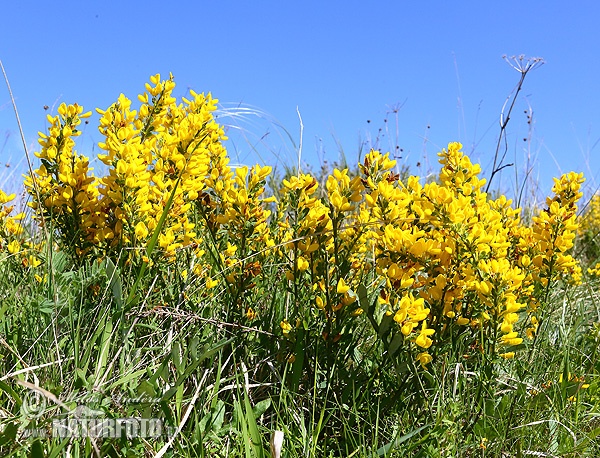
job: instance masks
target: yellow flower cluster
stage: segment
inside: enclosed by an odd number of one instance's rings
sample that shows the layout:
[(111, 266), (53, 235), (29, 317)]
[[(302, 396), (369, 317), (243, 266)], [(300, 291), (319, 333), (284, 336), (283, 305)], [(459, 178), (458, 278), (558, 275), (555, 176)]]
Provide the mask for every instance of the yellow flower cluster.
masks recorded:
[(578, 235), (582, 236), (589, 233), (592, 237), (596, 237), (600, 231), (600, 194), (594, 194), (589, 200), (588, 205), (584, 208), (584, 212), (579, 219)]
[(8, 195), (1, 190), (0, 191), (0, 250), (11, 254), (15, 254), (19, 252), (21, 248), (19, 237), (24, 231), (20, 221), (25, 217), (24, 213), (20, 213), (16, 215), (11, 215), (14, 209), (14, 205), (8, 204), (16, 198), (15, 194)]
[(528, 392), (533, 396), (537, 396), (544, 391), (550, 390), (557, 385), (563, 389), (567, 400), (571, 402), (576, 402), (581, 391), (589, 388), (591, 386), (586, 381), (584, 376), (578, 376), (569, 372), (566, 381), (562, 373), (558, 376), (558, 383), (550, 379), (540, 385), (540, 389), (533, 388)]
[[(366, 279), (378, 288), (380, 311), (397, 323), (400, 340), (394, 337), (394, 352), (400, 347), (420, 351), (415, 357), (423, 366), (432, 360), (428, 351), (436, 341), (440, 344), (467, 332), (478, 342), (477, 348), (508, 359), (515, 355), (510, 348), (523, 344), (518, 329), (524, 329), (531, 339), (538, 327), (537, 308), (543, 297), (544, 288), (557, 279), (567, 276), (576, 281), (579, 277), (578, 265), (569, 253), (576, 228), (575, 214), (582, 176), (571, 173), (555, 181), (554, 197), (548, 199), (549, 210), (539, 213), (531, 227), (522, 224), (519, 217), (520, 211), (511, 207), (512, 202), (503, 196), (493, 200), (482, 190), (485, 180), (479, 178), (482, 169), (462, 153), (460, 144), (452, 143), (440, 155), (441, 170), (438, 181), (423, 185), (418, 177), (410, 177), (403, 184), (393, 172), (395, 161), (377, 151), (371, 151), (360, 166), (360, 175), (351, 178), (347, 170), (334, 170), (327, 182), (327, 199), (315, 199), (317, 182), (306, 174), (284, 180), (283, 221), (278, 224), (287, 233), (284, 238), (291, 262), (286, 277), (295, 285), (312, 285), (315, 306), (322, 310), (327, 321), (326, 332), (340, 332), (349, 320), (363, 312), (356, 300), (355, 288)], [(380, 334), (385, 334), (385, 319), (380, 319)]]
[[(291, 261), (285, 275), (290, 284), (289, 288), (294, 297), (299, 297), (299, 291), (309, 291), (312, 302), (325, 320), (322, 334), (327, 342), (337, 342), (347, 321), (364, 313), (357, 301), (356, 290), (372, 263), (367, 254), (368, 213), (363, 212), (359, 204), (363, 199), (364, 188), (360, 176), (351, 177), (348, 170), (335, 169), (326, 182), (326, 193), (324, 198), (317, 198), (318, 181), (310, 175), (302, 174), (283, 180), (282, 198), (278, 210), (279, 243), (286, 249), (280, 254)], [(309, 320), (312, 310), (296, 304), (295, 313)]]
[(581, 241), (585, 261), (593, 265), (593, 267), (588, 268), (588, 274), (596, 276), (600, 276), (600, 262), (597, 261), (600, 259), (600, 194), (594, 194), (587, 203), (582, 214), (578, 219), (579, 226), (577, 235)]
[[(544, 287), (564, 274), (577, 281), (579, 273), (577, 264), (567, 252), (571, 247), (575, 228), (576, 201), (581, 197), (579, 190), (583, 176), (571, 173), (556, 181), (553, 191), (555, 196), (547, 202), (552, 208), (535, 218), (533, 228), (521, 225), (518, 209), (511, 208), (511, 201), (502, 196), (492, 201), (482, 190), (485, 181), (477, 177), (481, 169), (460, 152), (461, 144), (451, 143), (446, 151), (440, 153), (442, 168), (438, 181), (421, 186), (417, 179), (411, 177), (406, 185), (390, 186), (389, 180), (379, 180), (378, 190), (370, 199), (379, 214), (384, 215), (386, 224), (374, 233), (378, 271), (386, 280), (380, 299), (394, 314), (394, 319), (401, 324), (402, 333), (408, 337), (421, 321), (421, 331), (415, 334), (414, 343), (423, 349), (429, 347), (433, 328), (438, 332), (440, 341), (462, 331), (459, 327), (467, 325), (479, 331), (475, 335), (484, 336), (478, 347), (507, 358), (514, 357), (514, 352), (500, 349), (518, 345), (523, 341), (514, 327), (525, 318), (530, 322), (526, 332), (530, 337), (537, 328), (537, 319), (534, 314), (540, 292), (534, 286)], [(427, 303), (426, 315), (414, 296), (416, 292)]]
[[(558, 280), (580, 281), (581, 269), (570, 253), (578, 229), (577, 202), (581, 196), (582, 174), (569, 173), (556, 180), (546, 208), (534, 217), (532, 225), (522, 224), (519, 210), (504, 196), (493, 199), (482, 190), (486, 180), (480, 178), (481, 168), (462, 153), (460, 143), (451, 143), (439, 154), (442, 167), (438, 180), (426, 183), (414, 175), (401, 182), (389, 155), (372, 150), (356, 172), (335, 169), (325, 182), (325, 189), (318, 193), (318, 182), (312, 175), (299, 173), (283, 179), (279, 202), (264, 192), (271, 167), (231, 167), (223, 144), (225, 133), (212, 117), (218, 101), (193, 91), (179, 104), (172, 95), (175, 85), (172, 76), (163, 82), (157, 74), (150, 79), (136, 109), (123, 93), (107, 110), (100, 110), (101, 160), (107, 167), (105, 176), (94, 177), (87, 158), (75, 152), (74, 141), (80, 121), (90, 115), (77, 105), (60, 105), (57, 116), (49, 117), (49, 133), (40, 135), (40, 168), (25, 180), (38, 219), (56, 231), (75, 256), (124, 256), (123, 262), (174, 263), (185, 249), (187, 266), (181, 275), (187, 279), (190, 273), (204, 279), (207, 292), (219, 285), (231, 297), (225, 319), (259, 322), (266, 306), (248, 300), (259, 283), (268, 290), (274, 282), (283, 282), (290, 298), (285, 317), (273, 317), (290, 343), (296, 330), (288, 320), (320, 333), (328, 346), (340, 343), (356, 321), (368, 319), (392, 354), (411, 355), (424, 366), (449, 342), (465, 335), (478, 351), (510, 359), (525, 337), (534, 338), (551, 285)], [(367, 307), (357, 292), (364, 286), (376, 297), (375, 305)], [(280, 274), (266, 278), (265, 265), (278, 266)], [(16, 226), (19, 217), (3, 218), (3, 227)], [(11, 200), (0, 195), (2, 205)]]
[[(223, 267), (228, 286), (238, 305), (242, 305), (243, 299), (256, 285), (256, 278), (262, 274), (262, 267), (264, 260), (274, 243), (271, 237), (268, 222), (272, 212), (266, 207), (275, 199), (264, 197), (266, 177), (271, 173), (271, 167), (263, 167), (256, 165), (249, 170), (246, 166), (237, 168), (227, 184), (221, 191), (216, 191), (214, 198), (217, 212), (213, 215), (217, 226), (213, 227), (212, 237), (214, 241), (225, 241), (227, 248), (220, 252), (220, 260)], [(256, 311), (246, 306), (245, 311), (246, 318), (251, 321), (256, 317)], [(207, 195), (207, 200), (212, 202), (211, 198)]]
[[(24, 226), (25, 213), (21, 212), (13, 215), (15, 194), (8, 195), (0, 189), (0, 253), (6, 256), (25, 269), (37, 268), (42, 262), (38, 256), (40, 247), (26, 237), (26, 232)], [(40, 281), (43, 279), (37, 274), (35, 274), (36, 281)]]
[[(261, 263), (267, 249), (274, 245), (269, 228), (271, 198), (264, 197), (266, 179), (272, 171), (270, 167), (239, 167), (232, 172), (223, 142), (226, 138), (223, 128), (214, 121), (217, 99), (193, 92), (180, 103), (172, 96), (175, 84), (172, 76), (165, 80), (154, 74), (138, 99), (138, 108), (123, 93), (108, 109), (96, 111), (100, 114), (99, 130), (103, 137), (98, 146), (104, 151), (98, 157), (107, 168), (104, 176), (93, 176), (87, 157), (75, 153), (73, 138), (79, 135), (77, 126), (90, 115), (77, 105), (60, 105), (57, 116), (51, 117), (48, 133), (40, 133), (41, 151), (36, 154), (41, 160), (41, 166), (25, 181), (38, 219), (56, 230), (64, 246), (79, 260), (87, 256), (112, 256), (126, 263), (142, 261), (152, 266), (175, 262), (178, 253), (186, 250), (194, 256), (185, 256), (190, 268), (182, 271), (186, 279), (190, 272), (204, 279), (207, 290), (219, 285), (218, 275), (223, 278), (229, 291), (239, 304), (255, 283), (254, 279), (261, 274)], [(256, 319), (257, 311), (248, 307), (243, 315), (249, 320)]]
[(142, 104), (138, 110), (131, 110), (131, 101), (123, 95), (108, 110), (97, 110), (101, 114), (100, 131), (107, 139), (99, 145), (106, 153), (98, 157), (109, 167), (109, 174), (100, 179), (100, 201), (105, 218), (97, 224), (93, 236), (95, 241), (106, 242), (111, 245), (144, 247), (158, 226), (166, 207), (169, 206), (163, 229), (158, 236), (158, 245), (166, 259), (173, 259), (178, 248), (201, 242), (196, 239), (195, 222), (190, 220), (190, 210), (193, 202), (199, 199), (206, 186), (205, 179), (209, 173), (211, 156), (226, 156), (220, 141), (225, 138), (222, 128), (213, 120), (212, 113), (216, 108), (216, 99), (191, 91), (191, 99), (183, 98), (183, 103), (178, 105), (172, 95), (175, 85), (172, 77), (161, 83), (159, 75), (154, 75), (146, 85), (146, 92), (137, 97)]
[[(380, 303), (385, 304), (401, 327), (401, 332), (422, 349), (430, 348), (435, 331), (441, 332), (440, 340), (457, 326), (481, 327), (490, 334), (488, 342), (515, 345), (521, 342), (512, 328), (523, 305), (517, 301), (517, 291), (523, 278), (519, 268), (508, 261), (509, 232), (514, 223), (515, 212), (510, 209), (510, 202), (503, 198), (491, 202), (481, 190), (485, 182), (479, 179), (480, 167), (471, 163), (460, 151), (461, 145), (453, 142), (440, 156), (441, 170), (439, 180), (422, 186), (416, 177), (410, 177), (405, 185), (389, 179), (391, 171), (369, 187), (373, 190), (368, 201), (376, 214), (383, 217), (385, 224), (373, 232), (378, 272), (386, 281), (380, 291)], [(389, 160), (375, 156), (369, 162)], [(421, 354), (418, 360), (429, 359)]]
[(547, 207), (538, 216), (533, 218), (533, 237), (538, 242), (535, 246), (538, 252), (532, 259), (533, 264), (539, 269), (539, 280), (544, 288), (556, 272), (568, 274), (572, 283), (579, 283), (581, 279), (581, 269), (578, 263), (568, 252), (572, 247), (578, 227), (577, 216), (577, 202), (582, 196), (580, 189), (584, 179), (582, 174), (571, 172), (558, 179), (554, 178), (555, 183), (552, 189), (555, 197), (546, 199)]
[(59, 106), (57, 116), (48, 116), (49, 127), (48, 134), (40, 133), (39, 143), (42, 147), (41, 151), (35, 155), (41, 159), (41, 165), (34, 173), (34, 177), (26, 176), (24, 185), (34, 198), (30, 205), (44, 221), (54, 223), (49, 226), (62, 232), (62, 236), (78, 256), (88, 247), (86, 233), (94, 223), (98, 198), (97, 180), (92, 176), (88, 158), (74, 151), (75, 143), (74, 138), (82, 133), (77, 129), (82, 120), (90, 116), (91, 112), (83, 113), (83, 107), (76, 105), (67, 105), (63, 103)]
[(99, 130), (105, 139), (98, 145), (106, 152), (98, 157), (109, 169), (104, 177), (92, 176), (87, 157), (75, 153), (73, 137), (80, 135), (76, 128), (90, 113), (82, 114), (83, 108), (77, 105), (60, 105), (57, 116), (49, 118), (50, 126), (47, 134), (40, 133), (41, 150), (37, 155), (43, 163), (33, 176), (26, 177), (25, 185), (33, 198), (31, 205), (43, 221), (51, 222), (67, 246), (75, 247), (77, 256), (93, 251), (99, 255), (131, 247), (130, 256), (144, 258), (146, 245), (165, 216), (157, 241), (162, 258), (172, 261), (178, 248), (200, 242), (190, 210), (193, 202), (200, 200), (211, 175), (211, 163), (225, 160), (227, 154), (220, 141), (226, 138), (222, 129), (212, 117), (217, 101), (208, 96), (190, 91), (191, 98), (178, 105), (171, 95), (175, 85), (172, 77), (164, 82), (155, 74), (146, 85), (146, 91), (138, 97), (141, 104), (138, 110), (132, 109), (130, 100), (122, 94), (107, 110), (97, 110), (101, 115)]
[(588, 274), (595, 276), (600, 276), (600, 263), (596, 263), (594, 266), (587, 269)]

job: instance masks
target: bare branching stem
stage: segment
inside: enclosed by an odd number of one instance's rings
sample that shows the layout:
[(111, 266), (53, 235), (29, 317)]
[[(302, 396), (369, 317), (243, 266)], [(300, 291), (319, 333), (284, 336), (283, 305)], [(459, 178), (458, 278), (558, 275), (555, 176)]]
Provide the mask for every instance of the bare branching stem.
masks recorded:
[[(500, 116), (500, 132), (497, 144), (491, 173), (485, 190), (486, 194), (489, 190), (493, 179), (495, 175), (505, 168), (514, 164), (504, 164), (504, 160), (508, 151), (506, 131), (510, 117), (519, 94), (521, 91), (527, 74), (532, 70), (544, 64), (543, 58), (528, 58), (521, 55), (511, 57), (503, 56), (504, 59), (512, 68), (520, 73), (520, 78), (515, 88), (507, 98), (503, 106)], [(500, 158), (501, 148), (504, 143), (504, 150)], [(505, 109), (509, 105), (508, 110)]]

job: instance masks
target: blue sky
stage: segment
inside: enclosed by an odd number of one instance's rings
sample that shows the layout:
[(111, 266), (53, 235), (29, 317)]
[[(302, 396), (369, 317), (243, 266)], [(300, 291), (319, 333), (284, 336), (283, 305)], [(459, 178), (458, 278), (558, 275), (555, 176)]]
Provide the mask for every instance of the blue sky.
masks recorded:
[[(295, 164), (300, 137), (299, 110), (303, 123), (302, 159), (316, 167), (324, 160), (337, 161), (342, 150), (351, 164), (379, 138), (378, 146), (396, 153), (417, 174), (424, 175), (436, 170), (436, 152), (450, 141), (460, 141), (488, 176), (499, 133), (499, 116), (504, 103), (518, 81), (520, 75), (502, 60), (503, 54), (543, 57), (546, 63), (528, 75), (507, 129), (507, 160), (517, 165), (504, 170), (501, 183), (509, 192), (527, 167), (527, 157), (537, 165), (532, 175), (545, 193), (551, 188), (551, 177), (570, 170), (585, 172), (590, 192), (600, 186), (600, 113), (599, 4), (593, 1), (567, 2), (549, 1), (412, 1), (210, 1), (21, 1), (3, 5), (0, 33), (0, 55), (15, 94), (28, 144), (35, 149), (37, 132), (46, 128), (44, 105), (55, 108), (60, 102), (79, 103), (90, 109), (110, 106), (121, 92), (134, 100), (152, 73), (174, 73), (179, 97), (191, 87), (198, 92), (211, 92), (227, 107), (250, 107), (264, 114), (221, 119), (232, 126), (229, 148), (233, 163)], [(22, 165), (23, 152), (5, 84), (0, 85), (0, 164), (9, 164), (14, 178)], [(78, 143), (79, 151), (94, 157), (98, 139), (95, 116)], [(533, 110), (533, 124), (528, 125), (525, 110)]]

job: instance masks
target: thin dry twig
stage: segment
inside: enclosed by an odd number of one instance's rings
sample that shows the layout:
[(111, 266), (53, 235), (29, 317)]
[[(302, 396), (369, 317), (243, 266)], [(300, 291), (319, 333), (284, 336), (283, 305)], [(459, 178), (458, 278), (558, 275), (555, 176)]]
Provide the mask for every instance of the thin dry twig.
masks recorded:
[(31, 157), (27, 145), (19, 115), (16, 103), (10, 84), (9, 80), (2, 62), (0, 59), (0, 68), (2, 72), (9, 94), (15, 115), (19, 131), (23, 145), (29, 171), (33, 181), (34, 188), (39, 202), (40, 200), (40, 194), (37, 182), (35, 179)]
[(300, 124), (300, 135), (298, 153), (298, 175), (302, 174), (301, 173), (301, 158), (302, 154), (303, 138), (303, 133), (304, 127), (301, 115), (299, 109), (299, 107), (296, 107), (296, 109), (298, 116)]
[[(500, 132), (494, 157), (492, 171), (485, 190), (486, 194), (489, 191), (492, 181), (496, 174), (505, 168), (515, 165), (511, 163), (504, 165), (504, 160), (508, 151), (508, 147), (506, 135), (506, 129), (512, 112), (519, 94), (522, 89), (527, 74), (534, 69), (544, 64), (544, 59), (537, 57), (531, 58), (527, 58), (523, 55), (510, 57), (504, 56), (502, 57), (512, 68), (520, 73), (520, 78), (515, 89), (506, 99), (501, 111), (500, 118)], [(500, 148), (504, 141), (504, 152), (500, 158)], [(509, 105), (508, 110), (505, 109)]]
[(260, 328), (249, 327), (236, 323), (230, 323), (215, 319), (202, 317), (193, 313), (180, 310), (176, 310), (166, 307), (157, 307), (141, 313), (144, 317), (152, 315), (167, 316), (176, 320), (181, 320), (188, 321), (193, 320), (215, 325), (224, 328), (230, 328), (247, 332), (254, 332), (271, 336), (276, 336), (273, 333), (259, 329)]

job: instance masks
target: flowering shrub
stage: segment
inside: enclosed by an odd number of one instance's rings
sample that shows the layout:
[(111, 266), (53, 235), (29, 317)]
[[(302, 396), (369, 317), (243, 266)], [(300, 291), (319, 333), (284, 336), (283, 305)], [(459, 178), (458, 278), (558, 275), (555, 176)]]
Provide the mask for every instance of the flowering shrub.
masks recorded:
[(589, 200), (578, 220), (579, 227), (577, 232), (580, 240), (580, 245), (583, 257), (586, 262), (592, 266), (588, 268), (588, 273), (597, 276), (600, 274), (600, 246), (599, 242), (600, 228), (600, 194), (594, 194)]
[[(452, 143), (439, 154), (442, 168), (436, 181), (425, 184), (415, 175), (402, 182), (394, 172), (395, 161), (375, 150), (367, 154), (357, 173), (337, 169), (326, 179), (325, 192), (319, 195), (317, 179), (304, 173), (284, 178), (279, 201), (266, 195), (265, 184), (272, 168), (259, 166), (230, 169), (223, 141), (227, 137), (212, 116), (218, 102), (209, 95), (193, 93), (178, 104), (172, 94), (175, 84), (172, 77), (163, 81), (155, 74), (138, 99), (141, 104), (136, 110), (123, 94), (107, 110), (100, 110), (101, 160), (108, 168), (105, 176), (94, 176), (88, 158), (74, 151), (79, 124), (91, 114), (78, 105), (60, 105), (57, 116), (49, 116), (49, 133), (40, 134), (40, 166), (25, 182), (37, 220), (58, 235), (62, 246), (78, 259), (112, 257), (121, 263), (159, 267), (187, 259), (181, 276), (201, 279), (207, 291), (225, 291), (229, 298), (225, 318), (230, 321), (250, 323), (266, 314), (265, 305), (257, 311), (257, 298), (276, 283), (282, 284), (290, 299), (284, 313), (272, 314), (271, 322), (258, 321), (281, 335), (293, 362), (300, 351), (303, 357), (310, 337), (324, 343), (328, 351), (350, 341), (357, 323), (368, 323), (389, 355), (425, 366), (459, 339), (471, 341), (471, 353), (511, 359), (526, 339), (534, 340), (551, 286), (561, 281), (580, 282), (581, 270), (570, 252), (578, 226), (576, 215), (583, 176), (571, 172), (556, 180), (551, 195), (530, 226), (522, 223), (520, 213), (504, 195), (494, 199), (483, 191), (482, 169), (461, 152), (461, 144)], [(3, 217), (4, 228), (14, 227), (19, 217)], [(14, 242), (3, 242), (3, 248), (15, 251)], [(278, 269), (264, 273), (267, 264)]]

